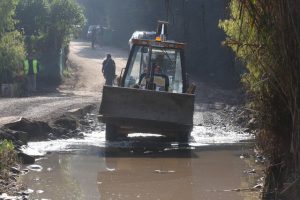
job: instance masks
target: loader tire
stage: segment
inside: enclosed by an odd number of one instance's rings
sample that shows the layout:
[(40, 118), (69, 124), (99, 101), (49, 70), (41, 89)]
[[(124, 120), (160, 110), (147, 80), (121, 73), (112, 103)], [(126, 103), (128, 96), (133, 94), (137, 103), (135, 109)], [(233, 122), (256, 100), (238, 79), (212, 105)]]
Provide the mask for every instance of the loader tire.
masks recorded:
[(180, 132), (173, 135), (169, 136), (167, 136), (167, 141), (175, 142), (186, 143), (189, 141), (190, 133), (191, 132)]
[(189, 141), (190, 133), (191, 132), (185, 132), (178, 134), (177, 137), (178, 142), (187, 143)]
[(106, 123), (106, 140), (109, 141), (116, 141), (118, 136), (118, 127), (115, 125), (110, 123)]

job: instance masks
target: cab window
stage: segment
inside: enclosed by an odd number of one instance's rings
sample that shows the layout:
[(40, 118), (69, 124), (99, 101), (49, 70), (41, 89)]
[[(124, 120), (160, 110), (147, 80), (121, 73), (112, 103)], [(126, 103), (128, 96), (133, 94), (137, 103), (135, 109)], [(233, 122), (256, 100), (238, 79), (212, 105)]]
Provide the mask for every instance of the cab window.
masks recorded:
[(180, 50), (171, 49), (153, 48), (152, 51), (151, 62), (151, 66), (155, 68), (154, 70), (155, 74), (159, 74), (166, 75), (168, 79), (169, 84), (168, 91), (174, 93), (182, 93), (183, 88), (182, 79), (182, 67)]
[(140, 77), (146, 67), (147, 63), (148, 49), (147, 47), (139, 46), (133, 46), (134, 50), (133, 55), (130, 61), (128, 71), (125, 78), (125, 87), (135, 87), (133, 86), (139, 83), (139, 81)]

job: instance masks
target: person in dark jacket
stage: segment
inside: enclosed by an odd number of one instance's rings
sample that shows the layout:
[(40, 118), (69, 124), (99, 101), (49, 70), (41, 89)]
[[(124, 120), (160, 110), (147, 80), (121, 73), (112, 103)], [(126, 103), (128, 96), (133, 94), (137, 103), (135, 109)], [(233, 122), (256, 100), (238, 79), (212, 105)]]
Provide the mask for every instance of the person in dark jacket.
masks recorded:
[(115, 72), (116, 68), (114, 60), (112, 59), (110, 54), (107, 54), (107, 56), (105, 60), (103, 61), (102, 68), (102, 72), (106, 81), (105, 85), (112, 86), (113, 84), (113, 82), (115, 78)]

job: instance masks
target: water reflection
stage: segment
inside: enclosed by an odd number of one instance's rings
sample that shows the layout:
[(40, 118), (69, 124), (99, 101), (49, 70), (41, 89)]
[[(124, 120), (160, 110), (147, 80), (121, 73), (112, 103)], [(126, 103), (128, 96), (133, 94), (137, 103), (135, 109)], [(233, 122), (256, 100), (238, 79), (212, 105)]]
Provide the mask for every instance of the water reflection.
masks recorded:
[[(102, 184), (99, 184), (98, 188), (101, 195), (101, 199), (153, 199), (193, 199), (193, 190), (191, 186), (192, 182), (192, 171), (191, 158), (197, 155), (192, 156), (192, 151), (188, 149), (181, 150), (177, 149), (171, 149), (167, 150), (161, 149), (149, 149), (145, 148), (142, 152), (141, 149), (130, 149), (126, 150), (113, 148), (115, 149), (107, 149), (106, 153), (105, 162), (107, 170), (98, 172), (98, 181)], [(107, 169), (109, 169), (116, 169), (113, 171)]]
[[(129, 146), (115, 145), (109, 145), (106, 147), (97, 147), (93, 146), (79, 147), (73, 146), (72, 149), (80, 149), (80, 150), (67, 153), (54, 153), (47, 155), (46, 159), (39, 160), (37, 164), (43, 166), (42, 172), (32, 171), (23, 177), (23, 183), (34, 191), (29, 198), (36, 199), (98, 199), (102, 200), (121, 199), (142, 199), (149, 200), (155, 199), (168, 200), (197, 199), (227, 200), (244, 199), (251, 200), (256, 198), (252, 198), (253, 194), (244, 196), (236, 192), (225, 192), (223, 191), (247, 186), (247, 177), (242, 173), (246, 167), (245, 162), (238, 157), (242, 151), (242, 147), (238, 145), (194, 148), (175, 144), (160, 144), (158, 143), (154, 146), (149, 143), (138, 143), (133, 143)], [(38, 193), (39, 190), (44, 192)]]
[[(30, 199), (65, 199), (61, 197), (67, 197), (67, 199), (71, 199), (78, 200), (84, 199), (84, 196), (82, 195), (82, 191), (76, 179), (72, 174), (73, 170), (72, 169), (72, 155), (51, 154), (48, 159), (42, 159), (36, 162), (44, 167), (40, 172), (36, 171), (31, 171), (26, 175), (22, 177), (22, 182), (29, 188), (34, 191), (30, 195)], [(53, 170), (51, 171), (46, 169), (51, 167)], [(45, 191), (42, 193), (38, 192), (40, 191)]]

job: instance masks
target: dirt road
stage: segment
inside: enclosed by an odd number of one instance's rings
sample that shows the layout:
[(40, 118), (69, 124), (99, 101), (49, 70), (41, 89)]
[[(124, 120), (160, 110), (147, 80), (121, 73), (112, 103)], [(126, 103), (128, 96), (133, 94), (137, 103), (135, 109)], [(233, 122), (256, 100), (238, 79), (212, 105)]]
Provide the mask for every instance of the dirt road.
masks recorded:
[[(102, 67), (102, 63), (105, 58), (107, 53), (110, 53), (116, 64), (116, 75), (120, 74), (121, 69), (125, 67), (127, 61), (128, 53), (127, 51), (111, 47), (102, 47), (96, 46), (96, 48), (92, 49), (89, 42), (79, 41), (73, 41), (70, 46), (70, 50), (69, 59), (71, 66), (77, 67), (77, 81), (74, 82), (70, 84), (74, 86), (70, 92), (80, 95), (88, 95), (99, 96), (99, 92), (100, 93), (105, 81), (101, 71)], [(66, 86), (61, 86), (62, 89)], [(61, 91), (67, 92), (63, 90)]]
[(118, 49), (105, 47), (93, 49), (90, 46), (89, 42), (79, 41), (72, 41), (70, 47), (70, 52), (69, 59), (71, 66), (70, 72), (73, 73), (72, 78), (66, 80), (64, 84), (59, 87), (56, 92), (46, 93), (37, 93), (35, 96), (23, 98), (0, 98), (0, 126), (7, 123), (15, 121), (22, 117), (35, 120), (36, 119), (46, 121), (53, 117), (64, 113), (71, 109), (81, 108), (90, 105), (98, 105), (100, 101), (102, 87), (104, 83), (104, 79), (101, 72), (102, 62), (107, 53), (111, 53), (116, 63), (117, 69), (117, 74), (120, 72), (121, 68), (125, 66), (128, 53), (129, 52)]
[[(80, 108), (90, 105), (99, 105), (101, 97), (102, 87), (105, 81), (101, 72), (102, 66), (102, 62), (105, 58), (107, 53), (111, 54), (116, 63), (116, 74), (120, 74), (121, 69), (125, 67), (129, 51), (111, 47), (97, 47), (93, 50), (88, 42), (78, 40), (71, 42), (69, 58), (71, 78), (66, 79), (64, 83), (57, 89), (57, 92), (47, 93), (39, 93), (35, 96), (24, 98), (0, 98), (0, 126), (6, 123), (14, 121), (22, 117), (30, 119), (49, 120), (55, 116), (60, 115), (71, 109)], [(207, 127), (216, 127), (228, 129), (232, 129), (237, 128), (231, 125), (237, 118), (237, 103), (240, 95), (234, 90), (231, 91), (219, 89), (196, 81), (197, 86), (197, 90), (194, 119), (194, 124)]]

